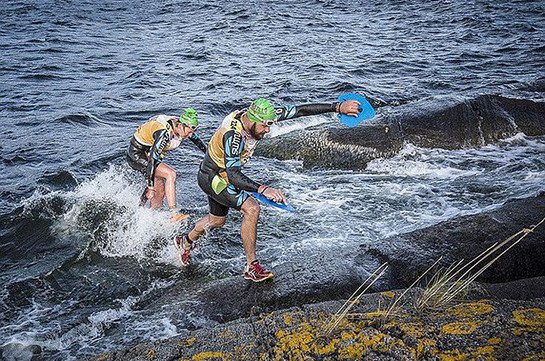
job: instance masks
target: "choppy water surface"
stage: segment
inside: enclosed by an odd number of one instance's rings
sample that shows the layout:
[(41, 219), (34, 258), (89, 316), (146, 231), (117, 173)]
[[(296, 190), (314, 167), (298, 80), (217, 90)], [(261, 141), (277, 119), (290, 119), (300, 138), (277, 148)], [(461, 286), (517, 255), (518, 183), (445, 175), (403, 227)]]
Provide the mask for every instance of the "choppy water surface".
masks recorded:
[[(208, 140), (224, 115), (261, 95), (278, 102), (333, 101), (342, 91), (362, 90), (379, 110), (428, 97), (496, 93), (528, 99), (543, 99), (545, 59), (544, 2), (474, 2), (466, 6), (455, 2), (257, 2), (206, 3), (187, 1), (134, 2), (119, 1), (96, 4), (91, 2), (9, 1), (0, 8), (0, 116), (2, 171), (0, 175), (0, 310), (0, 345), (3, 358), (13, 360), (46, 359), (72, 359), (141, 341), (172, 336), (211, 323), (196, 310), (191, 313), (191, 296), (164, 304), (154, 302), (157, 296), (183, 284), (198, 290), (200, 283), (241, 273), (244, 260), (238, 229), (241, 218), (233, 211), (225, 228), (204, 238), (193, 275), (180, 270), (169, 238), (175, 230), (165, 213), (137, 207), (144, 181), (124, 164), (124, 152), (134, 128), (156, 113), (177, 113), (185, 106), (197, 107), (204, 121), (203, 139)], [(511, 199), (531, 196), (545, 189), (545, 138), (519, 135), (496, 144), (473, 150), (420, 149), (408, 143), (397, 157), (372, 161), (364, 172), (303, 168), (300, 162), (255, 158), (246, 172), (256, 179), (286, 191), (298, 211), (296, 215), (263, 209), (258, 243), (259, 257), (271, 268), (304, 254), (310, 258), (367, 243), (379, 244), (385, 237), (435, 224), (450, 218), (494, 208)], [(201, 155), (189, 142), (166, 159), (178, 172), (178, 200), (193, 221), (207, 212), (207, 201), (194, 180)], [(276, 136), (318, 123), (333, 122), (330, 116), (319, 116), (283, 124), (271, 134)]]

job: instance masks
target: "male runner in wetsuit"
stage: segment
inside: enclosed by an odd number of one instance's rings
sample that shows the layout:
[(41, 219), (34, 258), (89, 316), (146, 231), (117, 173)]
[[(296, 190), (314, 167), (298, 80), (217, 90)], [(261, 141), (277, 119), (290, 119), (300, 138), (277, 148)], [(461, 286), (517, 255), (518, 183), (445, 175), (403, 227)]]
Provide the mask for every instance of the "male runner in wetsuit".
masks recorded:
[(188, 138), (202, 151), (206, 153), (206, 147), (202, 141), (194, 132), (198, 126), (197, 112), (191, 108), (186, 108), (180, 116), (157, 115), (151, 118), (137, 129), (132, 138), (127, 153), (127, 162), (132, 168), (144, 174), (147, 182), (147, 187), (143, 196), (143, 205), (148, 198), (153, 209), (161, 208), (166, 194), (167, 203), (172, 213), (171, 222), (175, 222), (187, 217), (176, 210), (176, 198), (175, 194), (176, 182), (176, 171), (161, 161), (167, 151), (177, 148), (183, 139)]
[(294, 118), (331, 112), (339, 112), (353, 116), (357, 116), (359, 104), (357, 101), (346, 101), (341, 103), (315, 104), (274, 108), (269, 100), (261, 98), (251, 103), (248, 109), (233, 112), (227, 116), (209, 142), (208, 148), (198, 174), (198, 184), (208, 196), (209, 214), (199, 220), (188, 234), (174, 237), (175, 244), (180, 253), (180, 260), (185, 267), (190, 264), (190, 253), (194, 248), (194, 243), (204, 232), (224, 225), (229, 208), (234, 208), (242, 213), (241, 235), (246, 256), (246, 266), (243, 272), (245, 278), (257, 282), (273, 277), (273, 273), (260, 265), (256, 257), (257, 223), (261, 208), (256, 201), (248, 192), (257, 192), (274, 201), (287, 203), (286, 198), (280, 190), (258, 183), (243, 174), (241, 169), (251, 157), (257, 144), (275, 122)]

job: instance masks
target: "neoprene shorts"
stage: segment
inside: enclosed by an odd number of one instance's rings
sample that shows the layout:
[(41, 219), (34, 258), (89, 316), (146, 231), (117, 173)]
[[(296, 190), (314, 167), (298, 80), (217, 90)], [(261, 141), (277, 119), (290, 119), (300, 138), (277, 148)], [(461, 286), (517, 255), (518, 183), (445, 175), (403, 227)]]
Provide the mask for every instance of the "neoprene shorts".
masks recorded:
[(197, 178), (200, 188), (207, 194), (208, 198), (210, 213), (215, 216), (224, 217), (228, 214), (229, 208), (233, 208), (240, 211), (242, 205), (249, 195), (246, 191), (236, 188), (230, 184), (217, 195), (211, 186), (213, 177), (217, 175), (211, 172), (209, 173), (200, 169)]
[(148, 164), (148, 158), (146, 154), (146, 148), (139, 144), (134, 137), (131, 140), (126, 156), (126, 160), (130, 167), (140, 172), (145, 175), (147, 170)]

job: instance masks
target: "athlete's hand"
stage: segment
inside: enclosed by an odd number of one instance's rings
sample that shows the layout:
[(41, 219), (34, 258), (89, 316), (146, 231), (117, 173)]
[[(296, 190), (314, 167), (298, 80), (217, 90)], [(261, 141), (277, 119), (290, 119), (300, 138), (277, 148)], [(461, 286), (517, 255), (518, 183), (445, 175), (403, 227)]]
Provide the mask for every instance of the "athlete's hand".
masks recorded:
[(352, 100), (348, 100), (343, 102), (339, 105), (339, 113), (345, 114), (351, 116), (357, 117), (358, 115), (358, 109), (360, 108), (360, 104), (358, 101)]
[(283, 195), (281, 191), (277, 189), (269, 187), (268, 186), (262, 194), (269, 199), (277, 203), (283, 203), (287, 205), (289, 203), (288, 202), (287, 198)]
[(154, 198), (155, 194), (155, 190), (150, 188), (147, 188), (146, 192), (146, 196), (148, 200), (152, 200)]

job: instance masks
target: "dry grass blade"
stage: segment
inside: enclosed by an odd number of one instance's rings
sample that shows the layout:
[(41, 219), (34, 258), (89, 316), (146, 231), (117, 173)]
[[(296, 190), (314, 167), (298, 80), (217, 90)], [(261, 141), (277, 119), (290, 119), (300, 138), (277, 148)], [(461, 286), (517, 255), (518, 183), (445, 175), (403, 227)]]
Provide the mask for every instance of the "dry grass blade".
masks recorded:
[[(506, 244), (511, 241), (523, 232), (522, 230), (511, 236), (502, 242), (498, 244), (497, 243), (490, 247), (484, 252), (479, 255), (480, 256), (475, 257), (472, 263), (475, 262), (472, 266), (465, 271), (458, 279), (459, 281), (465, 279), (466, 276), (478, 265)], [(459, 282), (454, 282), (449, 288), (446, 293), (448, 294)], [(468, 266), (466, 265), (464, 268)]]
[[(388, 267), (386, 262), (371, 274), (350, 297), (336, 313), (326, 327), (325, 332), (326, 334), (330, 334), (338, 325), (348, 312), (364, 293), (385, 273)], [(360, 290), (367, 284), (367, 285), (361, 292)], [(370, 284), (368, 282), (371, 280)]]
[[(441, 274), (440, 272), (436, 273), (432, 279), (431, 285), (428, 286), (416, 303), (416, 308), (422, 310), (426, 308), (437, 309), (442, 309), (449, 305), (455, 298), (467, 291), (469, 287), (475, 280), (480, 275), (501, 257), (544, 222), (545, 222), (545, 217), (537, 224), (532, 226), (528, 229), (524, 229), (516, 233), (500, 243), (496, 243), (480, 254), (471, 261), (465, 265), (461, 266), (461, 261), (453, 265)], [(472, 270), (514, 239), (517, 239), (500, 253), (477, 270), (476, 274), (470, 275)], [(457, 275), (464, 271), (460, 276)]]
[[(381, 272), (387, 268), (387, 263), (384, 263), (373, 272), (358, 288), (349, 298), (337, 312), (336, 315), (340, 314), (340, 313), (344, 312), (345, 309), (350, 306), (350, 304), (354, 302), (353, 299), (354, 298), (359, 294), (361, 289), (366, 285), (368, 281), (376, 275), (376, 274)], [(375, 282), (373, 282), (360, 294), (362, 294)]]
[(429, 301), (436, 297), (445, 286), (449, 283), (452, 278), (456, 275), (458, 267), (462, 264), (464, 260), (462, 260), (450, 266), (444, 271), (440, 270), (433, 275), (422, 294), (417, 301), (415, 305), (417, 309), (421, 309), (425, 308)]
[[(512, 248), (525, 238), (528, 234), (532, 232), (540, 225), (545, 221), (545, 217), (537, 224), (532, 226), (531, 228), (522, 230), (513, 236), (519, 235), (523, 233), (521, 237), (514, 242), (508, 247), (481, 268), (473, 275), (466, 280), (461, 280), (460, 284), (454, 288), (450, 295), (446, 299), (447, 303), (451, 301), (456, 295), (465, 289), (474, 282), (474, 280), (493, 264), (501, 257)], [(507, 239), (511, 241), (514, 237), (512, 236)]]
[(435, 261), (429, 268), (412, 283), (395, 301), (389, 306), (385, 316), (386, 318), (394, 311), (395, 307), (399, 301), (400, 300), (402, 299), (404, 295), (418, 283), (432, 268), (436, 266), (438, 262), (443, 258), (441, 257)]
[(463, 259), (447, 268), (444, 272), (440, 271), (436, 272), (420, 298), (416, 301), (416, 308), (421, 310), (427, 307), (430, 302), (431, 309), (436, 304), (440, 304), (442, 299), (448, 295), (446, 288), (457, 282), (451, 282), (454, 277), (468, 267), (470, 268), (458, 279), (461, 279), (488, 256), (492, 252), (498, 247), (499, 247), (497, 242), (477, 256), (471, 261), (461, 267), (464, 260)]

